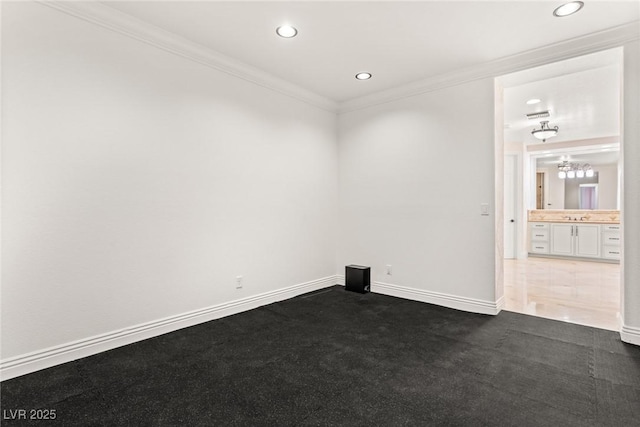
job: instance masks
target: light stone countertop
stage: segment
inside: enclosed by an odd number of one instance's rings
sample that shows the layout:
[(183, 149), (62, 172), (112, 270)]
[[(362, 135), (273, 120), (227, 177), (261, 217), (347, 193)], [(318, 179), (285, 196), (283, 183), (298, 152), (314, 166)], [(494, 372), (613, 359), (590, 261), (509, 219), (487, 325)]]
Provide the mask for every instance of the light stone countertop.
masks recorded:
[(528, 222), (555, 222), (578, 223), (609, 224), (620, 224), (620, 210), (528, 210)]

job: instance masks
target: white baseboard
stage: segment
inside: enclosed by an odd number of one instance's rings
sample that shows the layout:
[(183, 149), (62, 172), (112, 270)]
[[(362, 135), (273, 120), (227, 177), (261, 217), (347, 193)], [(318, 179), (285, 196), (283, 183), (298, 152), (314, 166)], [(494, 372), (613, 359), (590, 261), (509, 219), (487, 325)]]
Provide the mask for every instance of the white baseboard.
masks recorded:
[(636, 327), (632, 327), (627, 325), (623, 325), (620, 332), (620, 335), (623, 342), (640, 346), (640, 328)]
[(499, 298), (498, 299), (495, 304), (496, 306), (497, 312), (494, 314), (497, 314), (504, 309), (505, 303), (505, 299), (504, 295)]
[[(501, 311), (504, 306), (504, 296), (500, 297), (496, 302), (476, 299), (454, 295), (430, 291), (409, 287), (391, 284), (382, 282), (371, 281), (371, 292), (427, 303), (470, 312), (483, 314), (496, 315)], [(345, 279), (344, 275), (336, 275), (336, 284), (345, 286)]]
[(133, 343), (187, 327), (235, 314), (294, 297), (298, 295), (336, 285), (336, 276), (329, 276), (324, 278), (240, 299), (173, 316), (115, 331), (13, 357), (0, 361), (0, 377), (3, 381), (50, 367)]
[(483, 300), (436, 292), (379, 282), (372, 282), (372, 292), (434, 304), (455, 309), (482, 314), (497, 315), (500, 309), (498, 302), (494, 302)]

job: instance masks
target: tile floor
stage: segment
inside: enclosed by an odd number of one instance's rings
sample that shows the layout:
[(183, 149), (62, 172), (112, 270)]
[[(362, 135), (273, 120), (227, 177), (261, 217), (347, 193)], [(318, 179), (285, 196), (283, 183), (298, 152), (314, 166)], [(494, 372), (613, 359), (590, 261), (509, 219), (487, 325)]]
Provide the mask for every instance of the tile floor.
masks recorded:
[(618, 331), (620, 327), (620, 264), (572, 260), (530, 257), (522, 260), (505, 259), (504, 268), (505, 310), (605, 329)]

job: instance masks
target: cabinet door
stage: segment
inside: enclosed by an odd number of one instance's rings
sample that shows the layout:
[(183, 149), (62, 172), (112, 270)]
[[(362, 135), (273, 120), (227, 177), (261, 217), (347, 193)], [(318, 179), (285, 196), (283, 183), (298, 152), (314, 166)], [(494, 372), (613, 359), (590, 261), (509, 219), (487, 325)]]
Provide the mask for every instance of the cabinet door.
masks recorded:
[(563, 255), (573, 255), (574, 250), (573, 246), (574, 238), (574, 225), (568, 224), (553, 223), (551, 226), (551, 246), (550, 250), (552, 254)]
[(575, 256), (592, 257), (600, 257), (600, 226), (596, 224), (584, 224), (575, 226)]

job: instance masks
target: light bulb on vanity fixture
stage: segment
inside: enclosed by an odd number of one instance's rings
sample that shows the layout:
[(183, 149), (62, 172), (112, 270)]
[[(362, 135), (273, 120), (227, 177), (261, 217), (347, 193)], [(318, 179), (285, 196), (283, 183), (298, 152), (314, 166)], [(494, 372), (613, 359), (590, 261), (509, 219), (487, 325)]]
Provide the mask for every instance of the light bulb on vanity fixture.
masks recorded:
[(558, 179), (571, 179), (576, 178), (580, 179), (585, 177), (590, 178), (594, 176), (594, 172), (590, 164), (586, 163), (581, 165), (577, 163), (571, 163), (565, 160), (560, 164), (558, 166)]

